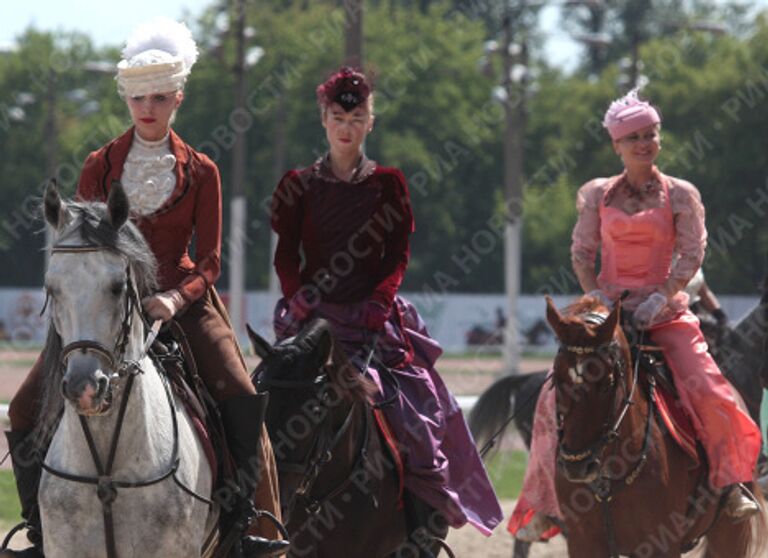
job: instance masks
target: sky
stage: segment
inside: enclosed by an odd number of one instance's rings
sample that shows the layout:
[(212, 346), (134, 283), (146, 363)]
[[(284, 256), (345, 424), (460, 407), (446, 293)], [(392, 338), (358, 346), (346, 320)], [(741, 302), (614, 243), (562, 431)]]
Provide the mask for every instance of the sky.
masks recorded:
[[(39, 30), (76, 30), (88, 33), (98, 46), (121, 44), (136, 25), (155, 16), (164, 16), (181, 19), (188, 15), (192, 20), (201, 14), (204, 9), (212, 4), (215, 0), (131, 0), (127, 2), (117, 2), (106, 0), (0, 0), (3, 7), (0, 22), (0, 48), (10, 46), (16, 37), (32, 24)], [(581, 48), (558, 28), (559, 14), (557, 8), (549, 7), (542, 10), (541, 20), (546, 39), (546, 56), (552, 64), (568, 69), (574, 65)], [(768, 9), (768, 0), (752, 0), (752, 4), (756, 7)]]

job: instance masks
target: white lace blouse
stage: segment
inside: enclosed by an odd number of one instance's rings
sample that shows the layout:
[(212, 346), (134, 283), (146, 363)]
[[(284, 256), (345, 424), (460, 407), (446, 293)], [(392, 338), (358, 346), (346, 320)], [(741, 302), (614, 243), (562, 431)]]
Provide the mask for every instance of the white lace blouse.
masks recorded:
[(174, 171), (176, 159), (170, 150), (168, 135), (158, 141), (148, 141), (143, 139), (135, 132), (132, 145), (124, 164), (121, 181), (130, 202), (131, 212), (144, 216), (156, 212), (170, 196), (176, 185), (176, 179)]

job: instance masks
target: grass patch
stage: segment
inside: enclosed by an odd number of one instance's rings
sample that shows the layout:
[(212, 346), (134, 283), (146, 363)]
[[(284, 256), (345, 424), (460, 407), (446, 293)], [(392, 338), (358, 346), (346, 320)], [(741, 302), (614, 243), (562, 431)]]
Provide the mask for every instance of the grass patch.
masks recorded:
[(486, 464), (489, 476), (499, 499), (513, 499), (517, 498), (520, 492), (528, 460), (527, 452), (520, 450), (513, 451), (504, 451), (496, 453)]
[(0, 523), (13, 524), (20, 522), (20, 506), (16, 490), (15, 479), (11, 470), (0, 470)]

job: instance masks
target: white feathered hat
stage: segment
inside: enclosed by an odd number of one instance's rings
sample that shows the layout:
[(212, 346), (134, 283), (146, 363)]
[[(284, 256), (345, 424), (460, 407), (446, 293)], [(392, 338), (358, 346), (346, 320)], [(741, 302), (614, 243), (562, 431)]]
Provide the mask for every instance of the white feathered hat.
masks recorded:
[(166, 18), (156, 18), (137, 27), (128, 39), (122, 53), (123, 59), (118, 63), (116, 80), (120, 97), (137, 96), (155, 93), (175, 91), (182, 88), (198, 56), (198, 49), (190, 31), (185, 24)]

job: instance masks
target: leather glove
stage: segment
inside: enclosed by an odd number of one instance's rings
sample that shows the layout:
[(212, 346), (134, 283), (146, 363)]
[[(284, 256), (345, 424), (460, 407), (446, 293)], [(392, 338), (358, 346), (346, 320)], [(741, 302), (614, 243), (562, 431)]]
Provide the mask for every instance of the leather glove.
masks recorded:
[(667, 298), (662, 294), (658, 292), (654, 292), (644, 301), (637, 307), (634, 313), (634, 321), (636, 326), (642, 328), (647, 328), (664, 308), (667, 304)]
[(299, 323), (304, 322), (311, 314), (313, 307), (303, 291), (299, 290), (290, 300), (288, 303), (288, 311), (293, 320)]
[(605, 292), (600, 289), (595, 289), (585, 294), (586, 297), (590, 297), (597, 298), (604, 305), (609, 308), (613, 307), (614, 303), (605, 293)]
[(161, 292), (149, 297), (145, 297), (142, 302), (144, 309), (153, 320), (161, 320), (164, 322), (168, 322), (185, 306), (186, 302), (178, 290), (172, 288), (172, 290)]
[(720, 308), (715, 308), (711, 313), (716, 320), (720, 328), (724, 328), (728, 326), (729, 319), (725, 312)]
[(388, 319), (390, 314), (390, 309), (380, 302), (378, 301), (372, 300), (367, 303), (365, 311), (364, 321), (367, 329), (373, 331), (377, 331), (381, 330)]

